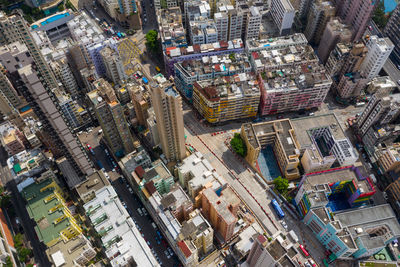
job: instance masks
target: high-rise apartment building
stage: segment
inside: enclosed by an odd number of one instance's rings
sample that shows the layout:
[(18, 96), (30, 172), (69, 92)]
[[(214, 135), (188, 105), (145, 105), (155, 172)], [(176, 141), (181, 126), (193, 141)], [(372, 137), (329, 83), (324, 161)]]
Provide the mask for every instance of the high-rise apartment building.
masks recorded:
[(72, 97), (76, 98), (79, 94), (79, 90), (78, 85), (69, 65), (66, 56), (58, 60), (50, 62), (50, 66), (59, 82), (60, 80), (64, 88)]
[(137, 12), (137, 8), (136, 1), (134, 0), (118, 0), (119, 10), (120, 13), (126, 15), (124, 16), (128, 16), (132, 14)]
[[(13, 86), (8, 78), (5, 74), (5, 69), (0, 64), (0, 93), (7, 102), (9, 106), (13, 108), (13, 109), (17, 109), (21, 107), (26, 102), (18, 93)], [(0, 54), (2, 53), (0, 50)]]
[(173, 7), (173, 8), (157, 10), (157, 19), (159, 26), (159, 30), (161, 39), (162, 49), (165, 50), (169, 47), (187, 47), (186, 32), (183, 26), (182, 21), (182, 15), (181, 11), (179, 7)]
[(214, 20), (217, 28), (218, 34), (218, 40), (226, 41), (235, 39), (242, 38), (242, 30), (243, 18), (244, 14), (236, 9), (231, 3), (232, 2), (225, 0), (227, 1), (218, 1), (216, 9), (216, 13), (214, 13)]
[(395, 46), (393, 51), (391, 55), (391, 57), (395, 62), (398, 65), (400, 65), (400, 5), (397, 5), (396, 9), (395, 9), (391, 15), (389, 20), (384, 30), (384, 35), (389, 38)]
[(118, 157), (120, 157), (133, 151), (134, 150), (133, 141), (129, 128), (124, 116), (122, 107), (115, 95), (114, 91), (110, 84), (102, 79), (95, 82), (97, 85), (97, 90), (88, 93), (87, 95), (90, 100), (99, 123), (103, 131), (103, 135), (112, 153)]
[(364, 60), (361, 66), (361, 72), (363, 72), (368, 80), (369, 81), (376, 77), (382, 68), (394, 47), (392, 41), (388, 38), (380, 38), (377, 36), (371, 36), (366, 38), (366, 46), (368, 51)]
[(400, 113), (398, 99), (398, 95), (392, 95), (386, 90), (380, 90), (373, 95), (370, 100), (368, 104), (358, 118), (356, 122), (356, 126), (360, 135), (362, 136), (366, 134), (369, 129), (373, 126), (377, 124), (382, 125), (389, 123), (395, 119)]
[(186, 156), (184, 129), (182, 104), (182, 100), (179, 94), (173, 85), (168, 82), (161, 84), (152, 83), (150, 86), (150, 91), (152, 103), (156, 117), (158, 131), (162, 149), (164, 154), (169, 161), (182, 161)]
[(323, 33), (328, 22), (331, 18), (335, 16), (336, 9), (335, 8), (330, 1), (318, 0), (312, 3), (308, 14), (307, 25), (304, 33), (308, 41), (311, 43), (318, 45), (321, 39)]
[(374, 9), (378, 5), (379, 1), (373, 0), (333, 0), (336, 6), (337, 11), (337, 15), (341, 17), (346, 24), (350, 25), (353, 31), (353, 40), (356, 41), (360, 39), (363, 35), (366, 29), (368, 23), (372, 16)]
[(342, 23), (339, 18), (333, 18), (328, 22), (321, 38), (320, 43), (317, 50), (319, 58), (325, 64), (331, 52), (335, 47), (339, 43), (347, 43), (351, 41), (352, 35), (351, 29), (347, 25)]
[(364, 88), (367, 82), (367, 80), (364, 74), (360, 69), (363, 62), (366, 56), (367, 50), (364, 44), (360, 43), (357, 43), (353, 45), (347, 45), (339, 43), (332, 52), (327, 62), (327, 68), (332, 76), (334, 83), (332, 89), (342, 98), (347, 99), (345, 98), (357, 97)]
[[(216, 237), (220, 236), (219, 240), (222, 243), (227, 242), (233, 236), (235, 225), (237, 221), (236, 213), (238, 205), (240, 201), (230, 188), (228, 187), (221, 191), (221, 193), (219, 197), (213, 189), (214, 188), (207, 188), (202, 191), (201, 203), (202, 211), (205, 217), (210, 221), (212, 226), (217, 230)], [(234, 202), (229, 202), (230, 200), (234, 200)]]
[(7, 17), (6, 13), (0, 12), (0, 30), (2, 37), (0, 38), (4, 40), (7, 44), (18, 41), (26, 45), (33, 60), (40, 74), (46, 82), (46, 86), (50, 89), (59, 87), (55, 77), (44, 58), (30, 32), (29, 27), (24, 19), (21, 14), (17, 13)]
[(279, 30), (280, 35), (285, 35), (290, 33), (295, 15), (295, 10), (289, 0), (272, 0), (271, 2), (270, 11), (275, 23)]
[(45, 140), (56, 159), (64, 156), (66, 159), (64, 166), (67, 171), (63, 172), (69, 187), (72, 188), (83, 180), (85, 175), (91, 174), (93, 170), (86, 154), (80, 142), (71, 130), (71, 126), (61, 111), (60, 113), (61, 108), (52, 90), (48, 89), (47, 84), (42, 82), (42, 76), (36, 72), (32, 63), (32, 58), (26, 46), (17, 42), (9, 45), (7, 49), (2, 48), (1, 51), (7, 50), (9, 52), (1, 54), (0, 58), (8, 72), (17, 90), (23, 95), (43, 124), (43, 128), (46, 129), (45, 135), (47, 140)]
[(242, 27), (243, 29), (244, 27), (244, 38), (245, 40), (252, 39), (258, 39), (259, 37), (260, 29), (261, 25), (262, 15), (258, 7), (254, 6), (251, 6), (248, 11), (245, 12), (247, 13), (245, 18), (246, 22)]
[(104, 65), (105, 65), (106, 73), (107, 78), (115, 84), (122, 84), (127, 78), (127, 76), (124, 70), (124, 68), (122, 60), (116, 51), (109, 47), (106, 47), (102, 49), (100, 53), (102, 57)]

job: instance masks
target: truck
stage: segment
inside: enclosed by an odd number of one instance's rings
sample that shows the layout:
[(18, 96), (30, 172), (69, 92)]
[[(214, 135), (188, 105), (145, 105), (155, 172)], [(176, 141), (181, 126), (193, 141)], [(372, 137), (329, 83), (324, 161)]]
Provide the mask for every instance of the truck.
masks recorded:
[(99, 159), (98, 161), (97, 159), (97, 164), (99, 168), (103, 170), (104, 168), (104, 167)]
[(144, 84), (148, 84), (148, 79), (145, 77), (143, 77), (142, 80)]

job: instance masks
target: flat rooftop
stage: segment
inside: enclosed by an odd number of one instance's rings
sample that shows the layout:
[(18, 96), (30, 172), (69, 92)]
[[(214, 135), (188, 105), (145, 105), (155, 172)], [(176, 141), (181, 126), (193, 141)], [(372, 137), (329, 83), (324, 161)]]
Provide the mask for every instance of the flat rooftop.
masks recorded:
[(262, 50), (271, 50), (279, 48), (291, 46), (296, 45), (305, 45), (309, 44), (304, 34), (300, 33), (294, 33), (296, 34), (280, 37), (271, 38), (259, 40), (247, 40), (246, 43), (246, 49), (251, 52), (251, 51)]
[(343, 227), (347, 227), (353, 238), (360, 237), (364, 245), (369, 249), (371, 249), (384, 246), (386, 239), (384, 235), (374, 235), (373, 233), (369, 233), (369, 230), (375, 230), (379, 227), (385, 228), (390, 232), (393, 237), (400, 237), (400, 227), (393, 210), (389, 204), (384, 204), (382, 205), (374, 206), (337, 213), (335, 215), (336, 219), (339, 220)]
[(262, 79), (264, 83), (265, 90), (269, 93), (280, 92), (290, 90), (305, 90), (305, 89), (332, 83), (330, 76), (326, 72), (325, 67), (317, 62), (309, 62), (309, 64), (291, 65), (272, 70), (267, 71), (261, 74)]
[(26, 208), (30, 217), (36, 222), (35, 230), (39, 238), (43, 243), (48, 244), (52, 241), (59, 238), (62, 231), (71, 226), (71, 218), (64, 213), (63, 208), (62, 201), (54, 194), (56, 189), (59, 188), (55, 181), (51, 179), (46, 179), (40, 182), (34, 182), (24, 188), (21, 192), (22, 197), (27, 201)]
[(185, 47), (171, 47), (167, 49), (166, 48), (166, 53), (167, 57), (172, 58), (188, 55), (206, 53), (216, 51), (221, 51), (239, 49), (243, 49), (244, 45), (241, 39), (234, 39), (236, 40), (225, 41), (221, 41), (214, 43), (203, 44), (199, 45), (199, 44), (191, 46)]
[(255, 69), (273, 69), (285, 65), (300, 64), (304, 64), (304, 62), (318, 62), (318, 59), (312, 47), (309, 45), (298, 44), (300, 45), (286, 46), (272, 50), (262, 50), (250, 52)]
[(80, 196), (87, 194), (89, 192), (97, 191), (105, 186), (110, 185), (110, 184), (102, 172), (98, 171), (97, 171), (92, 174), (88, 176), (87, 175), (87, 180), (75, 187), (76, 190)]
[(247, 54), (243, 53), (236, 53), (234, 54), (227, 54), (208, 56), (204, 56), (199, 60), (187, 60), (176, 64), (176, 68), (177, 68), (188, 77), (196, 77), (200, 79), (210, 78), (212, 76), (206, 76), (202, 78), (203, 75), (210, 75), (213, 73), (229, 73), (234, 74), (244, 72), (251, 72), (251, 66)]
[(134, 259), (138, 266), (158, 266), (156, 261), (145, 241), (136, 227), (133, 221), (119, 199), (115, 191), (112, 186), (107, 186), (96, 192), (96, 198), (83, 205), (87, 215), (90, 219), (96, 232), (101, 236), (102, 243), (105, 248), (105, 252), (108, 258), (112, 258), (111, 263), (115, 265), (119, 264), (124, 265), (130, 258)]
[(329, 127), (335, 139), (338, 140), (345, 139), (346, 137), (342, 128), (341, 127), (339, 122), (336, 116), (332, 113), (329, 114), (317, 115), (292, 119), (291, 122), (295, 131), (297, 139), (302, 149), (307, 147), (311, 147), (313, 142), (308, 131), (312, 129), (325, 127)]
[(222, 97), (222, 99), (230, 98), (229, 99), (235, 98), (239, 98), (255, 96), (259, 96), (261, 95), (257, 80), (255, 75), (248, 73), (242, 73), (231, 76), (217, 77), (216, 79), (212, 79), (208, 80), (198, 81), (195, 86), (200, 93), (206, 98), (210, 101), (220, 101)]
[(287, 156), (297, 154), (297, 150), (298, 148), (296, 144), (296, 140), (292, 140), (294, 136), (290, 133), (294, 130), (293, 129), (290, 119), (283, 119), (281, 120), (277, 120), (268, 122), (264, 122), (252, 124), (254, 131), (256, 135), (259, 140), (268, 135), (275, 135), (279, 138), (280, 142), (284, 149)]
[(267, 246), (267, 250), (274, 259), (276, 261), (278, 261), (282, 256), (286, 254), (286, 252), (285, 248), (283, 248), (281, 244), (275, 239), (274, 241)]

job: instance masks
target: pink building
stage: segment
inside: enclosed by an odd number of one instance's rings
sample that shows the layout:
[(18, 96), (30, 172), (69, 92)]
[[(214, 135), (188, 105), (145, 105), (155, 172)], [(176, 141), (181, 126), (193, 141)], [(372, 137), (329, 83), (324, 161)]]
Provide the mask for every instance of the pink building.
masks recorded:
[(332, 82), (324, 67), (318, 63), (312, 63), (310, 64), (294, 65), (294, 66), (261, 73), (259, 75), (259, 83), (261, 94), (261, 98), (259, 111), (263, 115), (273, 114), (285, 112), (296, 111), (304, 109), (309, 109), (320, 106), (324, 100), (331, 86)]
[(335, 0), (336, 5), (337, 9), (337, 14), (342, 18), (344, 22), (352, 27), (353, 31), (353, 40), (359, 40), (363, 35), (366, 29), (368, 22), (371, 17), (376, 6), (379, 1), (375, 0)]

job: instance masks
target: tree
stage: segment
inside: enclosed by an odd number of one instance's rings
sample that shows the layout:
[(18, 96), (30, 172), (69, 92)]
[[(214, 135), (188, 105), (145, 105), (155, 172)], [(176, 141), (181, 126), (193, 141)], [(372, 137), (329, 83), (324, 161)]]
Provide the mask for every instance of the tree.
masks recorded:
[(234, 137), (231, 139), (230, 144), (233, 150), (239, 155), (243, 157), (245, 157), (247, 154), (247, 149), (246, 145), (242, 139), (239, 133), (235, 133)]
[(64, 9), (64, 3), (60, 3), (57, 7), (58, 11), (60, 12), (64, 11), (65, 7)]
[(145, 39), (146, 37), (146, 46), (149, 51), (155, 54), (158, 53), (159, 48), (158, 35), (158, 34), (156, 30), (151, 30), (146, 34)]
[(281, 194), (286, 193), (289, 186), (289, 183), (287, 179), (283, 178), (280, 176), (275, 179), (274, 179), (273, 183), (275, 187), (276, 190)]
[(9, 256), (7, 256), (5, 266), (8, 267), (13, 267), (13, 262), (12, 264), (11, 257)]
[(28, 259), (32, 254), (32, 250), (29, 249), (25, 247), (22, 247), (18, 252), (19, 260), (22, 262), (26, 262)]
[(373, 20), (380, 29), (383, 29), (386, 25), (388, 21), (388, 16), (386, 16), (385, 11), (384, 1), (379, 1), (379, 3), (376, 9), (375, 10), (372, 18)]

